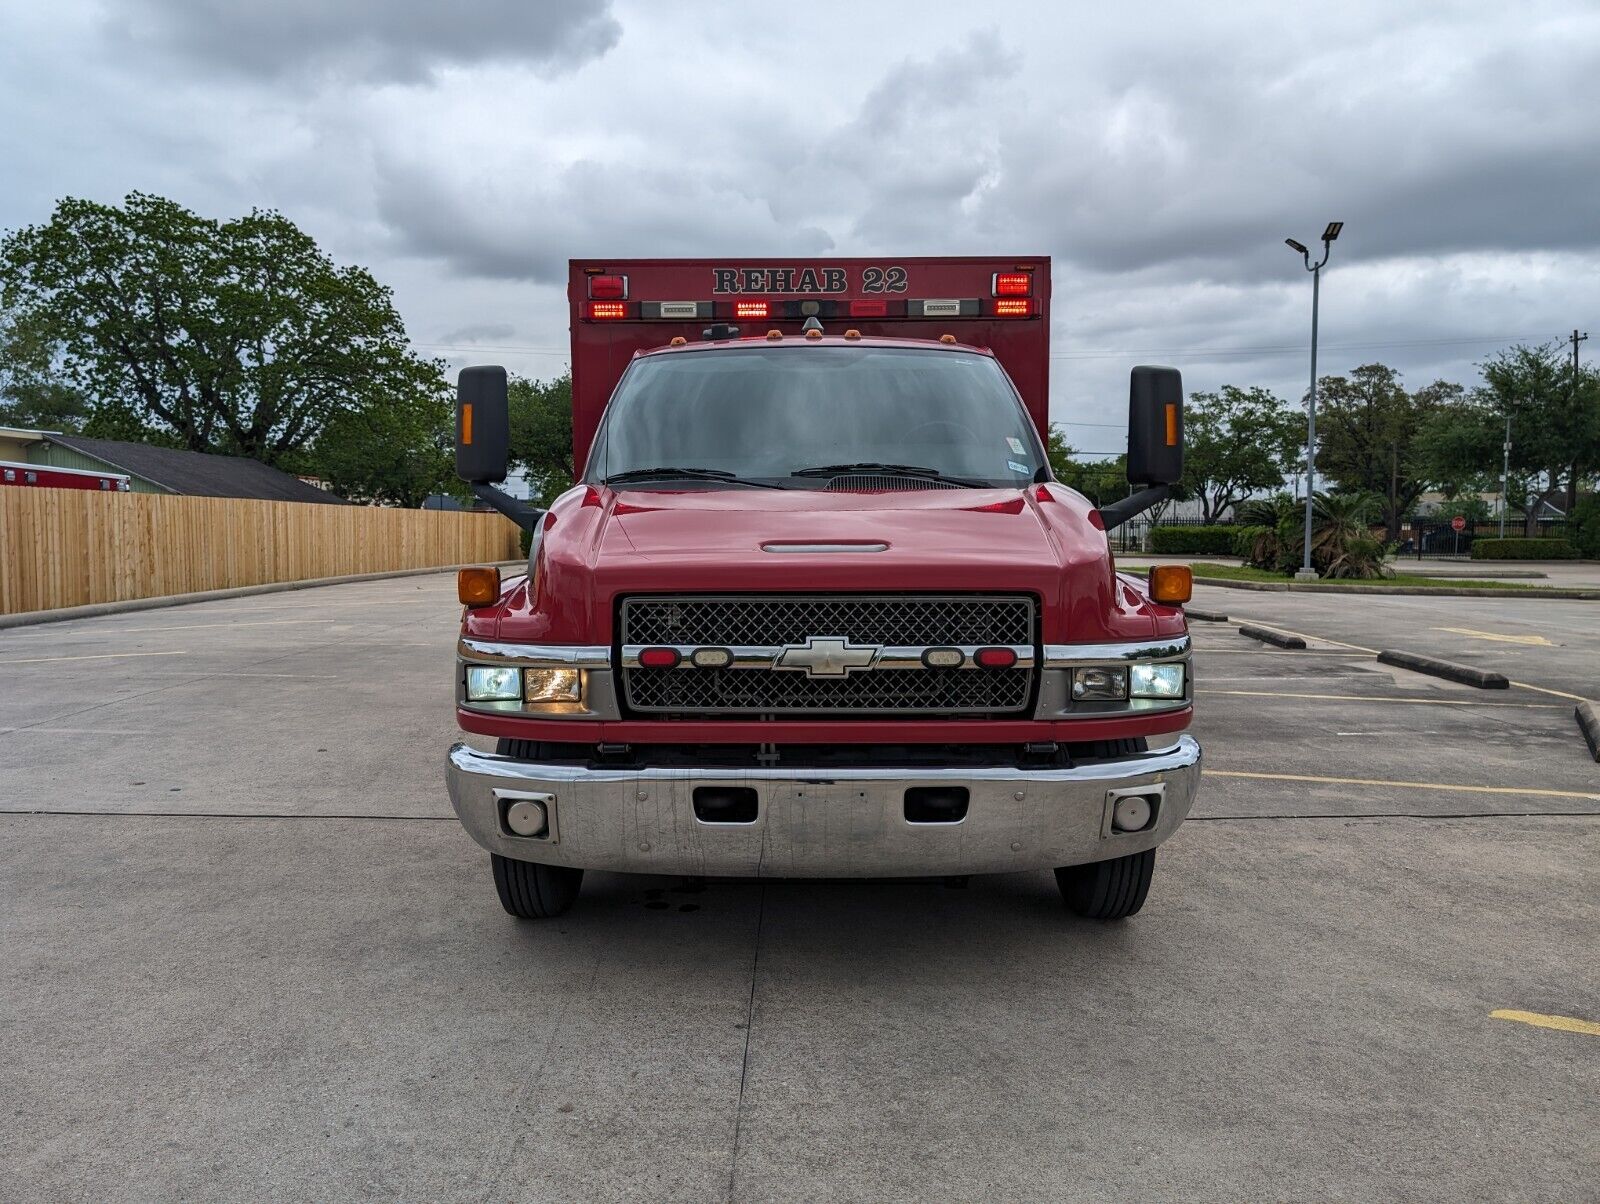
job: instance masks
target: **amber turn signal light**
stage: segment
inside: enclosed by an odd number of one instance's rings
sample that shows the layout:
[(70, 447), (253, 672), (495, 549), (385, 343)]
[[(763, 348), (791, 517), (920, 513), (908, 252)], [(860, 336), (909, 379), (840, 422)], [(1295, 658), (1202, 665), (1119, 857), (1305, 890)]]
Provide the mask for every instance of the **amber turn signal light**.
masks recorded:
[(1192, 569), (1185, 565), (1153, 566), (1149, 572), (1149, 592), (1153, 600), (1166, 604), (1176, 605), (1188, 602), (1192, 595)]
[(461, 604), (470, 607), (489, 605), (497, 601), (500, 593), (500, 580), (499, 569), (495, 567), (477, 567), (458, 570), (458, 598)]

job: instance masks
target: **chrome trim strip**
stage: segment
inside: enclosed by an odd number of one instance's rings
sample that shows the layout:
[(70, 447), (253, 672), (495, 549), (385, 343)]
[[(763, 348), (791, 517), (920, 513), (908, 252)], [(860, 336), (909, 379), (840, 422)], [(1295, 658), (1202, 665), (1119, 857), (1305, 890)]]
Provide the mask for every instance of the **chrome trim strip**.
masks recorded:
[(598, 669), (610, 667), (610, 650), (606, 646), (514, 644), (483, 641), (462, 637), (458, 642), (457, 655), (461, 660), (477, 663), (556, 668), (569, 667)]
[(884, 543), (792, 543), (774, 541), (761, 544), (763, 551), (771, 553), (874, 553), (888, 550), (889, 545)]
[(1102, 664), (1116, 665), (1130, 661), (1170, 661), (1183, 659), (1191, 654), (1191, 638), (1186, 635), (1160, 640), (1149, 640), (1121, 643), (1075, 644), (1047, 644), (1044, 649), (1044, 668), (1049, 669), (1061, 669)]
[[(787, 646), (665, 645), (625, 645), (622, 649), (621, 667), (625, 669), (640, 669), (638, 655), (644, 648), (671, 647), (679, 654), (678, 670), (702, 668), (691, 663), (692, 653), (703, 648), (720, 648), (732, 653), (733, 659), (727, 668), (750, 669), (773, 669), (779, 656)], [(970, 669), (982, 668), (971, 661), (978, 648), (1006, 647), (1018, 658), (1011, 668), (1032, 670), (1035, 666), (1034, 648), (1029, 645), (937, 645), (924, 646), (882, 646), (871, 669), (924, 670), (928, 668), (920, 658), (928, 648), (958, 648), (965, 658), (961, 668)]]

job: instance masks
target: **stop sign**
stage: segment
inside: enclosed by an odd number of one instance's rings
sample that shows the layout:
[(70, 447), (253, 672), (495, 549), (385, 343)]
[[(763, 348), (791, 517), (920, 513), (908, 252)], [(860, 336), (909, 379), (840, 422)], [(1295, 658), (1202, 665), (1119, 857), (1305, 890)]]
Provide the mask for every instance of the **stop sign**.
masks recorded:
[(1459, 533), (1464, 530), (1466, 523), (1464, 516), (1459, 515), (1452, 517), (1451, 526), (1454, 531)]

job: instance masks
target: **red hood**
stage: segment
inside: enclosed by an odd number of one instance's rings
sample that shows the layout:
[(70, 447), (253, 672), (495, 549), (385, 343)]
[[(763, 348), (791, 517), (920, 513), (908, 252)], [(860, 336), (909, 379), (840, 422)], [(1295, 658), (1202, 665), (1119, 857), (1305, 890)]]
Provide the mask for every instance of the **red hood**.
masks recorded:
[[(520, 586), (504, 599), (493, 635), (501, 639), (609, 643), (616, 598), (633, 593), (947, 591), (1028, 592), (1042, 600), (1045, 640), (1088, 641), (1182, 630), (1181, 612), (1153, 606), (1113, 576), (1107, 542), (1084, 498), (1057, 484), (1039, 488), (858, 493), (787, 490), (621, 491), (579, 487), (560, 498), (547, 516), (539, 555), (535, 606)], [(817, 550), (782, 550), (784, 545), (835, 545)], [(881, 551), (843, 550), (882, 545)]]

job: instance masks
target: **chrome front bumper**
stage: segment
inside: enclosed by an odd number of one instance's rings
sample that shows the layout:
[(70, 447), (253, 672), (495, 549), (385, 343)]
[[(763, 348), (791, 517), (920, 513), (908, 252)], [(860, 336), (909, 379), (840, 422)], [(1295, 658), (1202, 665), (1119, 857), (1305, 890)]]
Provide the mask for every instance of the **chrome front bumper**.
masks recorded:
[[(1189, 736), (1179, 736), (1175, 745), (1143, 754), (1066, 769), (727, 769), (705, 768), (607, 769), (523, 762), (455, 744), (448, 755), (447, 782), (453, 806), (470, 835), (484, 848), (512, 859), (610, 871), (736, 877), (916, 877), (1033, 870), (1104, 860), (1154, 847), (1172, 835), (1190, 808), (1200, 778), (1201, 747)], [(911, 823), (905, 818), (905, 791), (918, 786), (963, 787), (970, 792), (966, 818), (954, 823)], [(754, 823), (711, 823), (697, 818), (692, 797), (696, 787), (753, 787), (760, 802)], [(1132, 792), (1152, 797), (1156, 816), (1149, 828), (1132, 834), (1112, 830), (1111, 811), (1116, 796)], [(537, 799), (551, 815), (547, 833), (533, 838), (514, 835), (505, 824), (504, 809), (518, 799)]]

